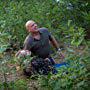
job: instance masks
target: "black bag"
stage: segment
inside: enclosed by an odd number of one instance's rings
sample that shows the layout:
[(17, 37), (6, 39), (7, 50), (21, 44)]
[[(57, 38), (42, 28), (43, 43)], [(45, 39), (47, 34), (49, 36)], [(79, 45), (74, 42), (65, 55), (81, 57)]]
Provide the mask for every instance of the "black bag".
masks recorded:
[(50, 59), (45, 59), (37, 57), (34, 57), (31, 61), (31, 63), (29, 63), (28, 68), (27, 66), (24, 70), (24, 74), (30, 76), (33, 74), (40, 73), (38, 74), (48, 75), (49, 73), (49, 72), (54, 70), (54, 68), (52, 64), (49, 60)]

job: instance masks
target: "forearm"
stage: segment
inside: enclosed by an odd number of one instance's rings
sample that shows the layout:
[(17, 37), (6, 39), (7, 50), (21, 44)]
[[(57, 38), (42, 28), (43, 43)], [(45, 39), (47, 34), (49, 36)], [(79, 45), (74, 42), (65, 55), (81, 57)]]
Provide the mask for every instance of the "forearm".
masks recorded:
[(52, 38), (51, 43), (56, 50), (59, 48), (59, 45), (55, 38), (52, 36)]
[(60, 47), (59, 49), (59, 44), (58, 43), (54, 37), (53, 36), (51, 42), (53, 46), (54, 46), (57, 51), (57, 52), (61, 57), (63, 60), (64, 58), (63, 52), (62, 54)]

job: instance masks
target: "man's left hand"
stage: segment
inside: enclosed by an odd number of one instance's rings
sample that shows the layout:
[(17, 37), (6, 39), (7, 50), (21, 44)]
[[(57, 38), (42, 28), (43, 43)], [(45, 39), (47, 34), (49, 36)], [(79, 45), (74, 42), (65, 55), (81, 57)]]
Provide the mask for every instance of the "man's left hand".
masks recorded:
[(65, 57), (63, 53), (62, 54), (60, 47), (57, 52), (60, 56), (62, 60), (63, 59), (65, 58)]
[(66, 58), (65, 57), (61, 52), (59, 54), (61, 58), (62, 59)]

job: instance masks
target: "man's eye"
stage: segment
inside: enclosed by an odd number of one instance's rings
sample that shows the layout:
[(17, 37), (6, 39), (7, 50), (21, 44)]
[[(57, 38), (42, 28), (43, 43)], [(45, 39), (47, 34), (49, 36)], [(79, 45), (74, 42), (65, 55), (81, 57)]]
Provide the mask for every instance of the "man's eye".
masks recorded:
[(30, 26), (32, 27), (37, 23), (35, 23)]
[(33, 27), (35, 25), (33, 24), (31, 27)]

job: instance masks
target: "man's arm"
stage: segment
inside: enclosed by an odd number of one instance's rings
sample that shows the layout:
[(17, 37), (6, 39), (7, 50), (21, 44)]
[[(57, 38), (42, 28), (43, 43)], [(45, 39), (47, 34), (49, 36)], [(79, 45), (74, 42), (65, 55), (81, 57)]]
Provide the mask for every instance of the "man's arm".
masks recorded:
[(62, 53), (60, 47), (59, 49), (59, 45), (55, 38), (52, 36), (51, 35), (50, 40), (51, 44), (54, 46), (57, 51), (57, 52), (61, 57), (63, 60), (64, 56)]
[(52, 36), (51, 37), (50, 41), (52, 45), (53, 45), (56, 50), (60, 49), (59, 48), (59, 45), (55, 38)]
[(27, 52), (31, 54), (29, 42), (28, 38), (29, 38), (29, 36), (27, 37), (26, 38), (24, 42), (23, 49), (18, 51), (15, 56), (18, 57), (20, 54), (25, 55), (26, 54), (27, 56)]

